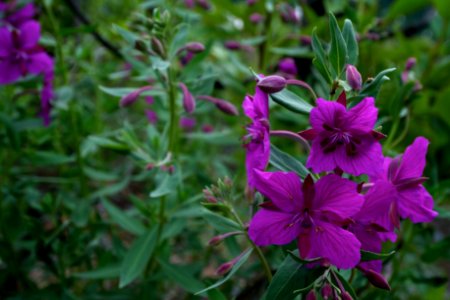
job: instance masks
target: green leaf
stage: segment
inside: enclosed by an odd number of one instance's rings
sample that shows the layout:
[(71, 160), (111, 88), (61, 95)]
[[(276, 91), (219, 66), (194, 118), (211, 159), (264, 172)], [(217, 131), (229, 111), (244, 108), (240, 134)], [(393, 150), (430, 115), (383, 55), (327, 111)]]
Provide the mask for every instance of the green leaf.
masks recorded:
[(194, 278), (192, 274), (188, 273), (185, 269), (180, 266), (174, 266), (162, 260), (157, 259), (160, 265), (163, 272), (172, 280), (178, 284), (184, 289), (192, 293), (196, 293), (199, 290), (205, 288), (205, 285), (200, 281)]
[(238, 230), (242, 230), (241, 226), (237, 223), (232, 220), (203, 208), (203, 215), (201, 216), (207, 220), (209, 225), (213, 226), (216, 229), (221, 232), (226, 232)]
[(346, 44), (348, 56), (347, 64), (356, 65), (357, 63), (358, 58), (359, 54), (358, 43), (357, 43), (355, 31), (352, 23), (350, 19), (346, 19), (344, 23), (342, 34), (344, 38)]
[(149, 196), (152, 198), (158, 198), (169, 194), (175, 191), (179, 181), (178, 178), (177, 171), (173, 174), (165, 173), (160, 181), (156, 189), (151, 192)]
[(102, 204), (114, 222), (127, 231), (140, 236), (145, 233), (146, 229), (144, 225), (135, 218), (127, 215), (121, 210), (117, 208), (117, 207), (106, 200), (102, 200)]
[(113, 264), (115, 265), (111, 265), (103, 267), (98, 268), (94, 270), (85, 272), (77, 273), (73, 274), (72, 276), (77, 278), (93, 280), (108, 279), (116, 278), (120, 276), (121, 265), (119, 264)]
[(86, 167), (83, 167), (83, 173), (89, 177), (90, 178), (97, 181), (114, 181), (118, 180), (119, 177), (120, 176), (112, 172), (102, 171), (92, 168), (88, 167), (84, 166)]
[(121, 36), (127, 43), (133, 47), (134, 47), (135, 43), (138, 39), (138, 37), (132, 32), (122, 27), (115, 24), (112, 25), (113, 30)]
[(89, 194), (89, 199), (93, 199), (107, 196), (116, 194), (121, 191), (127, 187), (130, 179), (129, 177), (125, 177), (122, 181), (112, 184), (109, 185), (96, 191), (90, 195)]
[(274, 167), (281, 171), (287, 171), (287, 172), (291, 171), (296, 173), (303, 178), (310, 174), (309, 170), (300, 162), (296, 159), (287, 153), (279, 149), (273, 145), (271, 145), (270, 162)]
[(387, 74), (392, 72), (396, 70), (396, 68), (390, 68), (384, 70), (377, 74), (377, 75), (372, 81), (367, 84), (364, 85), (360, 93), (360, 95), (364, 95), (365, 97), (370, 96), (375, 96), (377, 95), (382, 83), (385, 81), (389, 80), (389, 77), (385, 76)]
[(289, 255), (288, 255), (280, 266), (267, 289), (265, 299), (269, 300), (285, 300), (294, 299), (296, 296), (295, 291), (304, 289), (310, 286), (318, 277), (322, 275), (325, 269), (323, 268), (317, 268), (311, 269), (302, 264), (300, 264)]
[(152, 255), (156, 245), (157, 237), (157, 229), (158, 228), (154, 227), (135, 241), (127, 253), (122, 263), (121, 267), (119, 287), (121, 288), (127, 285), (137, 278), (144, 270), (146, 266)]
[(71, 163), (75, 161), (75, 157), (73, 156), (68, 156), (61, 154), (53, 152), (43, 151), (33, 151), (28, 154), (27, 157), (29, 159), (36, 165), (58, 165)]
[(361, 251), (361, 261), (365, 261), (378, 260), (385, 259), (390, 257), (395, 254), (396, 251), (392, 251), (388, 253), (376, 253), (368, 251), (362, 250)]
[(332, 66), (335, 72), (335, 78), (333, 79), (338, 79), (344, 68), (345, 64), (347, 60), (347, 48), (342, 34), (336, 19), (333, 14), (329, 13), (329, 21), (331, 37), (331, 45), (329, 55), (329, 59)]
[(239, 269), (247, 260), (250, 256), (252, 252), (253, 248), (249, 248), (234, 265), (228, 274), (222, 279), (218, 281), (212, 285), (202, 290), (194, 294), (196, 295), (201, 294), (205, 292), (218, 287), (230, 279)]
[[(100, 84), (99, 88), (100, 90), (109, 95), (117, 97), (122, 97), (131, 93), (139, 89), (139, 87), (132, 88), (114, 87), (109, 87), (101, 86)], [(157, 90), (153, 89), (146, 91), (142, 92), (141, 96), (159, 96), (163, 94), (162, 90)]]
[(280, 92), (276, 93), (270, 95), (270, 97), (273, 101), (290, 110), (294, 112), (303, 113), (309, 113), (312, 109), (314, 107), (305, 100), (299, 96), (292, 92), (286, 89), (285, 89)]
[(314, 29), (312, 35), (312, 48), (315, 55), (315, 57), (313, 60), (313, 64), (324, 78), (326, 80), (331, 84), (333, 81), (328, 65), (328, 58), (316, 33), (316, 29)]

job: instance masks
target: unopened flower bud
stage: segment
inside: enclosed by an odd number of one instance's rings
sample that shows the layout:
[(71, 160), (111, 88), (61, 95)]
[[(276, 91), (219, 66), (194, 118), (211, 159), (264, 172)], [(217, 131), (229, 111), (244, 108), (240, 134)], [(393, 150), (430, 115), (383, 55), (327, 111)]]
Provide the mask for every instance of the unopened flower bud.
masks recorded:
[(385, 278), (380, 273), (376, 272), (373, 270), (369, 270), (365, 272), (365, 275), (368, 280), (373, 286), (390, 291), (391, 289), (389, 284)]
[(152, 37), (151, 40), (151, 44), (152, 50), (160, 56), (163, 57), (165, 57), (165, 51), (163, 46), (160, 40), (155, 37)]
[(316, 300), (317, 298), (315, 294), (315, 292), (313, 288), (312, 290), (310, 290), (306, 296), (306, 300)]
[(218, 275), (223, 275), (227, 273), (231, 270), (234, 265), (233, 261), (229, 261), (231, 262), (227, 262), (221, 265), (217, 268), (216, 273)]
[(185, 49), (190, 52), (195, 53), (199, 53), (204, 51), (205, 49), (204, 45), (202, 43), (196, 42), (190, 42), (185, 45), (184, 48)]
[(187, 113), (191, 113), (195, 110), (195, 106), (196, 106), (194, 97), (192, 95), (185, 84), (180, 82), (179, 85), (183, 93), (183, 105), (184, 109)]
[(280, 76), (276, 75), (273, 75), (262, 78), (257, 84), (257, 86), (264, 92), (268, 94), (271, 94), (279, 92), (285, 88), (286, 86), (286, 79)]
[(411, 71), (414, 66), (416, 65), (417, 61), (418, 60), (414, 57), (409, 57), (411, 58), (408, 58), (405, 66), (405, 70), (407, 71)]
[(205, 198), (206, 201), (210, 203), (216, 203), (218, 202), (216, 198), (210, 190), (205, 188), (204, 190), (203, 188), (203, 194)]
[(211, 5), (209, 1), (207, 0), (197, 0), (197, 4), (202, 8), (206, 10), (209, 10), (211, 7)]
[(238, 41), (230, 40), (228, 42), (227, 40), (224, 44), (225, 47), (230, 50), (240, 50), (242, 46)]
[(221, 99), (217, 99), (216, 103), (215, 104), (218, 109), (227, 114), (230, 115), (236, 116), (240, 114), (239, 113), (236, 107), (231, 103), (227, 101)]
[(260, 23), (264, 18), (261, 14), (257, 13), (252, 13), (254, 14), (251, 14), (249, 18), (250, 22), (254, 23), (255, 24)]
[(302, 35), (301, 37), (300, 35), (300, 42), (302, 45), (307, 46), (311, 45), (312, 41), (312, 38), (311, 37), (306, 35)]
[(146, 166), (146, 170), (151, 170), (155, 167), (154, 163), (148, 163)]
[(193, 0), (184, 0), (184, 3), (187, 8), (193, 8), (195, 5), (195, 1)]
[(229, 232), (224, 234), (213, 237), (208, 243), (209, 246), (216, 246), (220, 244), (223, 240), (231, 236), (242, 234), (242, 232), (240, 231), (232, 231), (234, 232)]
[(326, 283), (322, 288), (321, 290), (321, 294), (324, 300), (327, 300), (332, 298), (333, 291), (330, 285), (331, 284)]
[(346, 291), (343, 291), (341, 295), (341, 299), (344, 300), (353, 300), (353, 299), (350, 294)]
[(346, 72), (346, 78), (348, 83), (352, 88), (354, 90), (360, 90), (362, 86), (362, 79), (361, 75), (356, 68), (352, 65), (347, 65)]
[(121, 98), (120, 102), (120, 106), (123, 107), (129, 106), (138, 100), (139, 96), (145, 91), (152, 89), (152, 87), (150, 86), (147, 86), (140, 88), (128, 94)]
[(196, 120), (192, 118), (182, 117), (181, 116), (179, 123), (180, 127), (186, 131), (192, 131), (194, 128), (196, 124)]

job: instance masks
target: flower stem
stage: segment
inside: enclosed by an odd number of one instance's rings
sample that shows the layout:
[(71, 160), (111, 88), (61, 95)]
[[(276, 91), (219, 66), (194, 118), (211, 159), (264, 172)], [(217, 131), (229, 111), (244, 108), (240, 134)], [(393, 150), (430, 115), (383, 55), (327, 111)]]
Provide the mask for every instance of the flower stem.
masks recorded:
[(167, 90), (169, 101), (170, 118), (169, 131), (169, 151), (175, 159), (177, 148), (177, 129), (178, 117), (176, 109), (176, 95), (174, 86), (172, 70), (169, 67), (168, 74), (168, 81)]

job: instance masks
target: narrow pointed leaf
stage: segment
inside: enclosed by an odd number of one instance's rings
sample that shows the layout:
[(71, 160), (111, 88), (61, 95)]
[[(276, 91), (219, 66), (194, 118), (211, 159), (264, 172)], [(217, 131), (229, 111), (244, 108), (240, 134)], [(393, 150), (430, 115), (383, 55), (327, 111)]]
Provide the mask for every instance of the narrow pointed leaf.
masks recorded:
[(331, 39), (331, 44), (329, 56), (330, 63), (333, 68), (335, 72), (335, 78), (333, 79), (338, 79), (344, 68), (345, 64), (347, 60), (347, 48), (342, 34), (336, 19), (333, 14), (330, 13), (329, 15)]
[(162, 260), (157, 259), (162, 270), (167, 276), (169, 278), (175, 282), (188, 292), (194, 293), (201, 289), (202, 289), (206, 286), (202, 282), (194, 278), (193, 275), (188, 272), (184, 269), (177, 266), (172, 265)]
[(291, 171), (297, 173), (300, 177), (304, 178), (310, 173), (306, 167), (299, 161), (287, 153), (279, 149), (273, 145), (271, 146), (270, 164), (276, 168), (281, 171), (287, 171), (287, 172)]
[(136, 235), (141, 235), (145, 233), (146, 229), (144, 225), (135, 218), (131, 217), (126, 214), (121, 210), (106, 200), (102, 201), (103, 206), (106, 210), (113, 221), (115, 223), (127, 231), (132, 233)]
[(395, 254), (396, 251), (392, 251), (387, 253), (376, 253), (368, 251), (361, 250), (361, 261), (365, 261), (378, 260), (385, 259), (390, 257)]
[(352, 23), (350, 19), (346, 19), (344, 23), (342, 34), (344, 38), (346, 44), (348, 57), (347, 63), (352, 65), (356, 65), (357, 63), (359, 52), (358, 45), (354, 28)]
[(313, 59), (313, 63), (317, 69), (324, 78), (328, 83), (332, 83), (333, 80), (328, 65), (329, 67), (327, 56), (318, 37), (317, 36), (315, 28), (312, 34), (312, 48), (315, 55), (315, 58)]
[(285, 89), (280, 92), (276, 93), (270, 95), (270, 98), (275, 102), (286, 108), (291, 111), (299, 113), (309, 113), (312, 109), (314, 107), (305, 100), (299, 96), (292, 92), (286, 89)]

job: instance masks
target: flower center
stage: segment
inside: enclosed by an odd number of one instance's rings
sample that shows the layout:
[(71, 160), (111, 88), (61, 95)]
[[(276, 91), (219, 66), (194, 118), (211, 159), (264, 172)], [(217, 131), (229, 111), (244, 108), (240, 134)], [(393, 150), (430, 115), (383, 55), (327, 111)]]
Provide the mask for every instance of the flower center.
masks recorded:
[(323, 128), (329, 133), (320, 143), (322, 148), (325, 153), (329, 153), (335, 151), (338, 146), (345, 146), (347, 155), (352, 155), (356, 154), (357, 146), (361, 142), (358, 138), (354, 136), (349, 132), (346, 131), (339, 128), (332, 127), (324, 123)]

